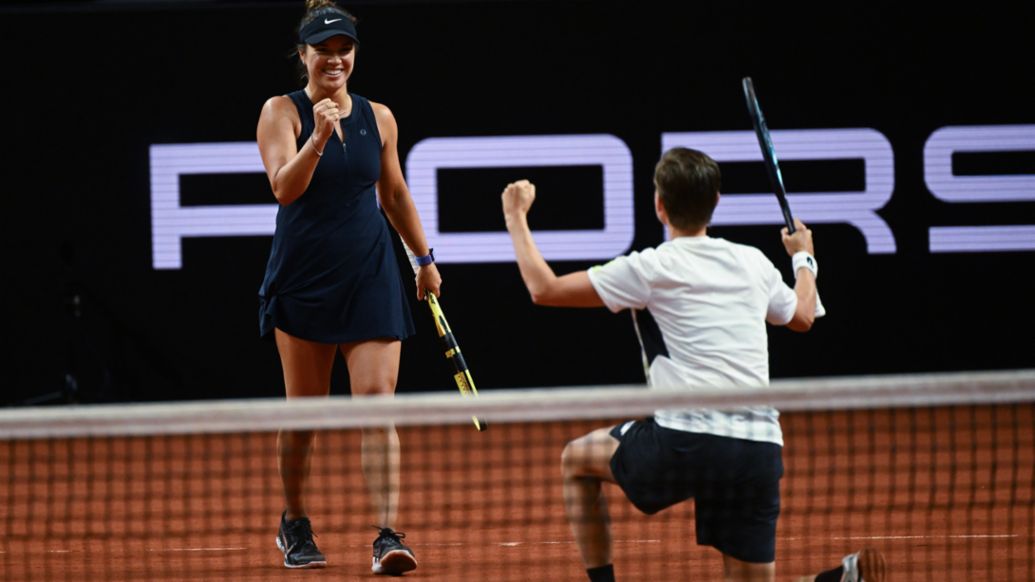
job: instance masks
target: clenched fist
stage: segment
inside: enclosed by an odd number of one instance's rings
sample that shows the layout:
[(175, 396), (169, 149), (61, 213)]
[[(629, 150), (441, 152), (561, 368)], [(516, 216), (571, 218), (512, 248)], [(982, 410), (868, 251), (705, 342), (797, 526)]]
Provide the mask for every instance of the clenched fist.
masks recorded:
[(312, 135), (315, 143), (322, 148), (330, 137), (342, 114), (337, 103), (330, 98), (326, 98), (313, 105), (314, 123), (314, 130)]
[(523, 216), (527, 214), (535, 199), (535, 185), (527, 180), (519, 180), (519, 181), (508, 184), (502, 195), (502, 204), (505, 217), (512, 217)]

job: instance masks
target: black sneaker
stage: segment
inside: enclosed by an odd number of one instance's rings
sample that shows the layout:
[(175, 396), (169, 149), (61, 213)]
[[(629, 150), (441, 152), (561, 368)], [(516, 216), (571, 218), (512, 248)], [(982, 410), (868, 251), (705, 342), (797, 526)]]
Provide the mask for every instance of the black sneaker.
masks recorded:
[(411, 549), (402, 543), (401, 539), (405, 538), (405, 534), (395, 531), (390, 528), (379, 528), (379, 536), (373, 543), (373, 555), (372, 570), (374, 574), (393, 575), (400, 575), (406, 572), (413, 570), (417, 567), (417, 562)]
[(326, 566), (326, 560), (324, 556), (319, 550), (313, 540), (314, 536), (309, 518), (302, 518), (290, 521), (285, 520), (286, 510), (282, 517), (276, 542), (278, 547), (284, 554), (284, 565), (288, 568), (321, 568)]

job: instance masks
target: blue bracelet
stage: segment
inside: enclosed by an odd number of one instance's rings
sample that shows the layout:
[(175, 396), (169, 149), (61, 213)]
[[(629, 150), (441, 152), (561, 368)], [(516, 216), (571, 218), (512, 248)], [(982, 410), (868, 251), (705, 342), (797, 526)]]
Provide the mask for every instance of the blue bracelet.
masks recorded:
[(433, 248), (429, 248), (429, 252), (428, 255), (424, 256), (415, 257), (417, 265), (423, 267), (431, 264), (435, 262), (435, 256), (434, 258)]

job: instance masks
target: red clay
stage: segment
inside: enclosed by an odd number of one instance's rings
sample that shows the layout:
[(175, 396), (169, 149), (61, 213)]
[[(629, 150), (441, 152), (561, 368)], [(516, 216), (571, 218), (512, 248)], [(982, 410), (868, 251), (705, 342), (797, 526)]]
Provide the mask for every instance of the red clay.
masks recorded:
[[(7, 473), (0, 481), (0, 580), (370, 580), (370, 545), (376, 534), (360, 474), (357, 433), (322, 432), (314, 458), (308, 509), (330, 567), (320, 570), (284, 570), (274, 541), (281, 503), (273, 434), (0, 443), (0, 456)], [(778, 573), (781, 580), (831, 567), (846, 553), (864, 546), (879, 548), (888, 556), (889, 580), (1035, 580), (1033, 406), (993, 407), (785, 415), (783, 507), (778, 533)], [(406, 533), (421, 565), (406, 580), (581, 580), (584, 575), (564, 517), (560, 491), (559, 454), (565, 442), (607, 422), (566, 425), (496, 425), (483, 434), (467, 426), (400, 429), (405, 467), (399, 528)], [(719, 554), (694, 543), (692, 502), (647, 518), (635, 511), (612, 485), (607, 488), (614, 525), (616, 573), (623, 580), (713, 580), (721, 577)]]

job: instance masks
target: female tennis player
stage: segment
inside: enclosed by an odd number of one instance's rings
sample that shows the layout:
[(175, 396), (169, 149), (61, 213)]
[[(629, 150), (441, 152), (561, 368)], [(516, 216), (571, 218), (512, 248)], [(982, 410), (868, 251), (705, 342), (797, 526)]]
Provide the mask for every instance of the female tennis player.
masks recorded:
[[(620, 257), (602, 266), (557, 277), (538, 251), (526, 219), (535, 197), (535, 186), (525, 180), (507, 185), (502, 196), (504, 214), (523, 281), (536, 305), (632, 309), (648, 367), (648, 385), (665, 387), (763, 386), (769, 383), (766, 322), (804, 332), (813, 325), (816, 301), (816, 268), (811, 231), (798, 221), (793, 236), (783, 229), (782, 241), (792, 260), (796, 278), (794, 289), (785, 284), (775, 266), (758, 249), (707, 236), (707, 227), (720, 196), (720, 171), (713, 159), (695, 150), (676, 148), (665, 153), (655, 168), (655, 211), (672, 239), (656, 247)], [(731, 410), (659, 410), (653, 418), (600, 429), (568, 443), (562, 454), (565, 506), (574, 536), (590, 581), (615, 581), (607, 510), (601, 482), (615, 482), (638, 509), (649, 515), (693, 497), (695, 503), (697, 544), (713, 546), (721, 553), (726, 581), (769, 581), (775, 578), (776, 523), (780, 508), (779, 483), (782, 473), (782, 434), (777, 411), (767, 406)], [(841, 566), (805, 580), (883, 582), (886, 576), (883, 555), (868, 549), (845, 557)]]
[[(329, 0), (309, 0), (299, 28), (297, 53), (306, 78), (305, 88), (270, 99), (263, 106), (257, 128), (257, 141), (273, 192), (280, 205), (270, 257), (260, 292), (260, 333), (274, 336), (282, 364), (287, 398), (328, 395), (335, 354), (340, 351), (347, 365), (353, 396), (394, 393), (399, 367), (401, 341), (414, 331), (388, 228), (379, 208), (418, 256), (417, 295), (438, 294), (441, 281), (415, 207), (403, 177), (397, 151), (398, 126), (389, 108), (349, 91), (348, 81), (354, 69), (359, 41), (353, 16)], [(399, 574), (417, 568), (416, 558), (395, 530), (399, 493), (399, 441), (394, 427), (362, 431), (361, 467), (380, 531), (373, 548), (373, 572), (380, 574)], [(277, 540), (288, 568), (323, 567), (327, 561), (314, 542), (304, 497), (314, 433), (310, 431), (281, 431), (278, 441), (279, 466), (286, 499)]]

